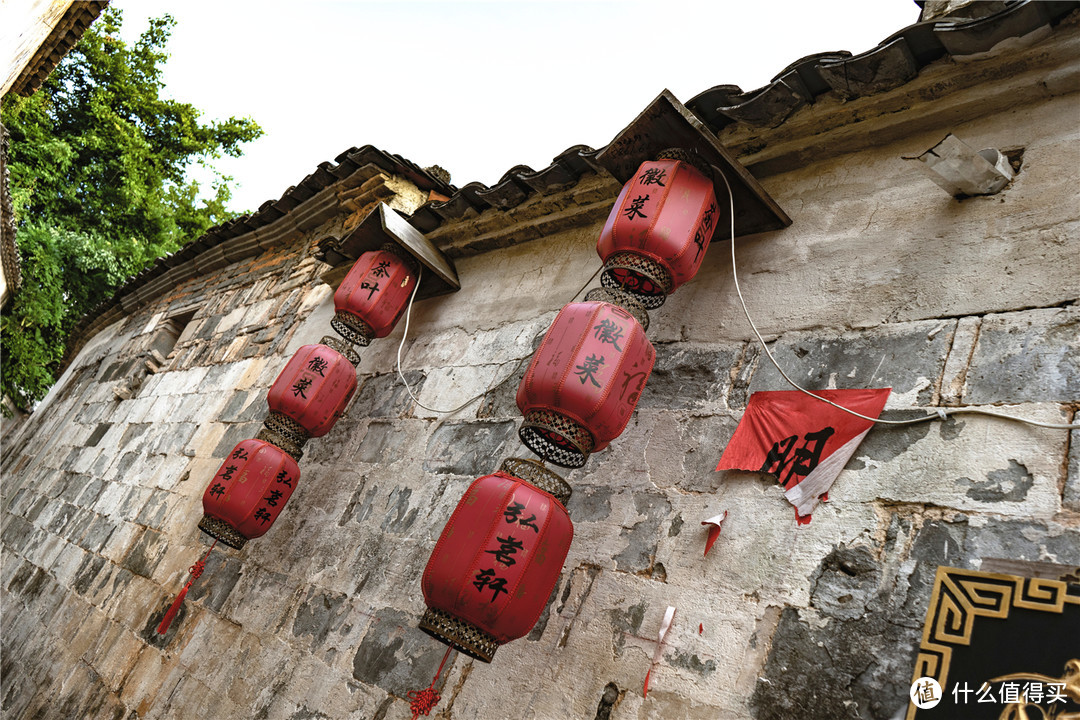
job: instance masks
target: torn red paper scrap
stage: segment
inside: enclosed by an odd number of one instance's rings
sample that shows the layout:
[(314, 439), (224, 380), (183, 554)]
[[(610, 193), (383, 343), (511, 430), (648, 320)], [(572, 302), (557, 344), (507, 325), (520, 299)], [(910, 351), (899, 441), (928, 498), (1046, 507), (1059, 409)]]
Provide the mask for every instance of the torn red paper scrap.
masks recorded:
[(676, 608), (668, 605), (658, 635), (657, 642), (657, 646), (653, 656), (650, 668), (647, 672), (644, 683), (643, 692), (643, 697), (647, 697), (648, 688), (652, 669), (658, 665), (661, 659), (663, 641), (671, 626)]
[(709, 526), (704, 552), (704, 556), (706, 556), (719, 536), (723, 521), (727, 518), (728, 512), (724, 512), (701, 522), (702, 526)]
[[(816, 508), (873, 424), (798, 391), (764, 391), (752, 393), (745, 412), (724, 452), (716, 470), (731, 469), (775, 474), (785, 490), (785, 496), (796, 508), (797, 517), (805, 518)], [(878, 418), (890, 393), (890, 388), (816, 391), (821, 397), (868, 417)]]

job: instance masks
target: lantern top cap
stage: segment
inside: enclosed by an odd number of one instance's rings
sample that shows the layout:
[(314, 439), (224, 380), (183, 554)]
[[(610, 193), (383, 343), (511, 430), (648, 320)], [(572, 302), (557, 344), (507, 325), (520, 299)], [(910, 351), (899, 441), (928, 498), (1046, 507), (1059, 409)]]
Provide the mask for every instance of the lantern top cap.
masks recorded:
[[(660, 154), (673, 148), (691, 150), (706, 163), (722, 172), (730, 182), (736, 208), (735, 233), (736, 237), (780, 229), (791, 224), (791, 219), (750, 173), (717, 139), (670, 91), (666, 89), (596, 156), (596, 161), (622, 183), (630, 179), (642, 163), (657, 158)], [(715, 178), (719, 183), (717, 197), (726, 196), (722, 180)]]
[(391, 242), (400, 249), (401, 254), (413, 257), (423, 268), (417, 300), (450, 293), (460, 289), (460, 282), (453, 262), (421, 233), (410, 225), (399, 213), (385, 203), (379, 203), (355, 228), (341, 239), (331, 242), (335, 256), (342, 256), (351, 263), (367, 251), (384, 249), (384, 245)]

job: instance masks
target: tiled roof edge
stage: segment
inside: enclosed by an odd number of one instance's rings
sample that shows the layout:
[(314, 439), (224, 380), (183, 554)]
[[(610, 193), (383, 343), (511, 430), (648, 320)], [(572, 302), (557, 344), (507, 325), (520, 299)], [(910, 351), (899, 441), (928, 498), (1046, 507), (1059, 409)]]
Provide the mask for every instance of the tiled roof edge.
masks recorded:
[[(740, 123), (753, 127), (772, 128), (782, 124), (801, 108), (813, 103), (817, 96), (832, 92), (848, 100), (894, 89), (913, 79), (923, 67), (947, 55), (958, 57), (986, 52), (1004, 39), (1023, 36), (1041, 27), (1057, 23), (1080, 6), (1080, 0), (1049, 3), (1035, 0), (1018, 0), (995, 14), (974, 20), (935, 20), (916, 22), (887, 37), (873, 49), (858, 55), (845, 51), (819, 53), (799, 59), (782, 70), (767, 86), (745, 93), (736, 85), (717, 85), (693, 97), (686, 105), (715, 134), (728, 125)], [(546, 194), (576, 183), (583, 173), (596, 169), (592, 159), (601, 151), (578, 145), (557, 156), (549, 167), (537, 172), (526, 166), (513, 167), (491, 188), (477, 182), (467, 184), (447, 200), (427, 202), (408, 219), (419, 232), (430, 233), (446, 222), (462, 219), (471, 209), (480, 212), (490, 208), (507, 210), (525, 201), (534, 192)]]
[[(179, 281), (172, 269), (193, 262), (198, 265), (197, 257), (245, 234), (260, 235), (256, 231), (266, 228), (281, 219), (330, 186), (351, 176), (362, 167), (374, 166), (386, 172), (407, 178), (421, 189), (451, 195), (458, 189), (444, 182), (400, 155), (391, 154), (369, 145), (358, 148), (353, 147), (337, 156), (334, 163), (324, 162), (298, 184), (287, 189), (279, 199), (264, 202), (256, 212), (239, 217), (214, 227), (176, 252), (162, 257), (133, 277), (112, 296), (82, 317), (70, 333), (64, 364), (70, 362), (76, 348), (91, 334), (120, 318), (124, 309), (134, 308), (164, 290), (162, 284), (170, 279)], [(263, 246), (273, 239), (269, 235), (252, 239), (254, 245)]]
[(1010, 4), (999, 12), (977, 19), (932, 20), (917, 22), (891, 35), (869, 51), (854, 56), (845, 51), (812, 55), (790, 64), (766, 86), (746, 93), (732, 85), (714, 86), (685, 103), (714, 133), (735, 122), (763, 128), (779, 127), (798, 109), (814, 102), (817, 96), (831, 92), (848, 101), (902, 86), (915, 77), (923, 67), (945, 56), (960, 57), (986, 52), (1003, 40), (1026, 35), (1041, 27), (1056, 23), (1080, 6), (1080, 2), (1038, 2), (1034, 0), (1022, 0)]
[(23, 96), (28, 96), (35, 92), (52, 72), (63, 58), (77, 43), (85, 31), (107, 6), (109, 0), (94, 0), (73, 2), (12, 85), (9, 92)]

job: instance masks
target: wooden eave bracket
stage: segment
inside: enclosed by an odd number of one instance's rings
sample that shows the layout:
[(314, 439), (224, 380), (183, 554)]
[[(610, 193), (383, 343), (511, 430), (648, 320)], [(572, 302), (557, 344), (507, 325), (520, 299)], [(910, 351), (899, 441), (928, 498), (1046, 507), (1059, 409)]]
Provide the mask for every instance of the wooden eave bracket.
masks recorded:
[(410, 225), (403, 217), (385, 203), (379, 203), (360, 223), (340, 240), (328, 239), (320, 243), (320, 254), (335, 268), (322, 275), (322, 279), (329, 284), (336, 287), (347, 273), (353, 262), (365, 252), (379, 249), (388, 242), (393, 242), (411, 254), (423, 267), (416, 299), (422, 299), (455, 292), (461, 287), (453, 262), (421, 233)]
[[(630, 179), (642, 162), (655, 159), (657, 153), (668, 148), (692, 149), (722, 173), (731, 185), (735, 208), (735, 237), (780, 229), (791, 224), (791, 219), (750, 173), (684, 105), (666, 88), (657, 98), (609, 143), (596, 157), (596, 161), (622, 183)], [(727, 193), (722, 180), (717, 179), (716, 195), (723, 205)]]

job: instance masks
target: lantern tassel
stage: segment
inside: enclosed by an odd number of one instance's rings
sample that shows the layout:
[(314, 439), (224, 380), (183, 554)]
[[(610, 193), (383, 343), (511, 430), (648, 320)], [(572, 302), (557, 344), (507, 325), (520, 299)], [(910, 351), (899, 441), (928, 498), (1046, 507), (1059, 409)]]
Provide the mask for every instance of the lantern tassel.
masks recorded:
[(441, 699), (441, 695), (435, 690), (435, 686), (452, 649), (452, 646), (448, 646), (441, 663), (433, 680), (430, 686), (420, 691), (410, 691), (406, 694), (410, 701), (410, 708), (413, 714), (411, 720), (416, 720), (421, 715), (428, 716), (431, 711)]
[(160, 635), (166, 635), (187, 594), (194, 581), (200, 577), (205, 569), (205, 564), (208, 557), (216, 545), (216, 539), (204, 556), (188, 569), (191, 577), (181, 590), (165, 614), (156, 631)]

